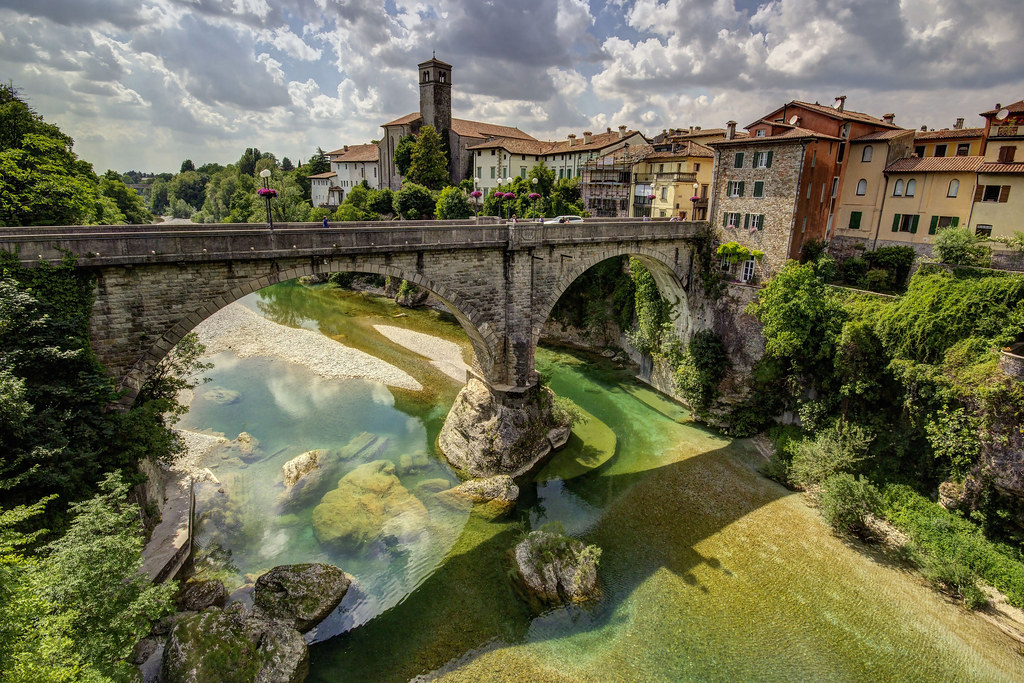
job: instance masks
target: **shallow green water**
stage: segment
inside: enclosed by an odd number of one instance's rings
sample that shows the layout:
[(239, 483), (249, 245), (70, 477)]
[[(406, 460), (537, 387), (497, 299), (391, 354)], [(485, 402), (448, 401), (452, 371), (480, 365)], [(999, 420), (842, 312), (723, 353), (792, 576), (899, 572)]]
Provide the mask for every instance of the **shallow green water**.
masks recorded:
[[(363, 430), (389, 439), (384, 458), (431, 448), (458, 386), (372, 330), (373, 323), (397, 324), (466, 343), (457, 326), (428, 311), (392, 319), (398, 309), (387, 302), (337, 290), (281, 284), (245, 301), (276, 321), (318, 329), (398, 365), (429, 387), (424, 393), (402, 392), (359, 381), (325, 382), (281, 361), (217, 356), (212, 383), (200, 388), (184, 427), (218, 431), (233, 439), (243, 429), (257, 438), (266, 460), (246, 465), (215, 455), (211, 460), (226, 492), (206, 491), (198, 536), (204, 551), (199, 565), (240, 585), (246, 575), (287, 561), (330, 560), (356, 576), (359, 586), (319, 631), (311, 651), (311, 680), (406, 680), (418, 676), (473, 680), (1013, 680), (1024, 665), (1011, 640), (978, 617), (944, 601), (914, 577), (834, 538), (803, 500), (755, 473), (760, 458), (748, 443), (729, 440), (693, 425), (684, 410), (599, 359), (541, 349), (536, 362), (557, 393), (572, 397), (594, 419), (532, 485), (524, 487), (515, 517), (494, 523), (437, 505), (429, 494), (418, 493), (430, 511), (430, 524), (410, 547), (342, 551), (321, 547), (311, 533), (308, 508), (283, 516), (273, 511), (283, 462), (310, 448), (337, 448)], [(568, 608), (535, 617), (515, 597), (507, 579), (506, 554), (526, 530), (552, 523), (602, 548), (602, 599), (588, 608)], [(435, 455), (426, 469), (400, 478), (411, 491), (425, 478), (456, 479)], [(214, 386), (239, 391), (242, 400), (223, 406), (205, 398)]]

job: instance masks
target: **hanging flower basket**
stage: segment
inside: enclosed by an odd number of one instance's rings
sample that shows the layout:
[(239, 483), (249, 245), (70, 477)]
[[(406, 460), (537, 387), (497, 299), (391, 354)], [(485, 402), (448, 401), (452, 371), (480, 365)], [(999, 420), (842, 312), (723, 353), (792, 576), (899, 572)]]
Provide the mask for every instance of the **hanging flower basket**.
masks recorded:
[(536, 200), (540, 198), (542, 196), (538, 193), (534, 192), (528, 195), (528, 198), (532, 200)]
[(505, 199), (515, 199), (516, 197), (515, 193), (511, 192), (508, 192), (503, 195)]
[(647, 197), (649, 200), (653, 200), (655, 198), (655, 194), (651, 193), (653, 194), (648, 194)]
[(691, 202), (696, 202), (700, 200), (700, 197), (696, 195), (694, 197), (693, 195), (690, 199)]
[(470, 193), (470, 197), (471, 196), (475, 198), (478, 198), (482, 196), (482, 192), (478, 190), (475, 190)]
[(496, 190), (493, 194), (493, 197), (498, 198), (500, 199), (504, 197), (504, 193), (501, 191)]
[(261, 197), (268, 197), (272, 198), (277, 196), (277, 191), (272, 188), (259, 188), (256, 193)]

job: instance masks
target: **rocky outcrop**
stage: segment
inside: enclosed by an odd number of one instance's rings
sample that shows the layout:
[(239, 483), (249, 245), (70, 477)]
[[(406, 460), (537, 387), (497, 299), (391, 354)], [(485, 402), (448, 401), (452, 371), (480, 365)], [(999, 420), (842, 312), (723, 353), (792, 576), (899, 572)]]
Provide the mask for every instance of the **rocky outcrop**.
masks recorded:
[(543, 531), (534, 531), (516, 545), (512, 552), (514, 586), (519, 594), (537, 612), (553, 606), (586, 601), (597, 595), (597, 568), (601, 550), (597, 547), (561, 534)]
[(210, 607), (224, 607), (228, 597), (228, 591), (222, 582), (217, 580), (206, 580), (202, 581), (191, 581), (185, 584), (178, 602), (182, 611), (201, 611)]
[(429, 515), (423, 503), (406, 489), (395, 474), (395, 465), (388, 460), (378, 460), (357, 467), (339, 480), (337, 488), (327, 493), (313, 511), (313, 531), (321, 544), (357, 548), (378, 539), (389, 545), (397, 541), (407, 541), (421, 533), (429, 521)]
[(472, 477), (488, 477), (498, 474), (520, 476), (539, 469), (553, 450), (547, 433), (558, 426), (552, 415), (553, 394), (547, 387), (535, 386), (518, 395), (491, 391), (481, 380), (472, 377), (458, 395), (447, 417), (438, 439), (439, 448), (453, 466)]
[(168, 683), (204, 683), (208, 681), (227, 683), (257, 681), (269, 683), (298, 683), (306, 679), (309, 664), (308, 649), (300, 633), (286, 623), (259, 618), (248, 613), (240, 604), (226, 610), (210, 609), (199, 613), (183, 615), (176, 621), (164, 650), (162, 664), (162, 680)]
[(421, 306), (425, 304), (429, 296), (429, 291), (410, 284), (403, 284), (396, 293), (395, 300), (398, 305), (411, 308)]
[(321, 467), (320, 462), (326, 455), (326, 451), (322, 449), (316, 449), (303, 453), (289, 461), (282, 466), (282, 471), (285, 488), (289, 488), (295, 486), (301, 479), (312, 471)]
[(325, 618), (334, 610), (345, 596), (351, 581), (341, 569), (321, 562), (278, 566), (256, 579), (253, 593), (254, 613), (271, 620), (286, 623), (303, 634)]
[(519, 495), (519, 488), (510, 475), (498, 475), (487, 478), (470, 480), (448, 490), (438, 493), (438, 500), (458, 506), (467, 503), (479, 507), (479, 512), (489, 519), (497, 518), (509, 513), (514, 509)]

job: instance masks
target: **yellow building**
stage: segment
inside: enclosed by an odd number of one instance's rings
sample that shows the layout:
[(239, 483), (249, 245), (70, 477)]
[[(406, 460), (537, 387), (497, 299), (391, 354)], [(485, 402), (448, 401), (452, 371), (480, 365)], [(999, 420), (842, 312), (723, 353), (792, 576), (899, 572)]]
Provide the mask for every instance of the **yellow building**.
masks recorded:
[(915, 136), (914, 153), (921, 157), (980, 156), (984, 145), (984, 128), (962, 128), (963, 119), (958, 119), (954, 128), (928, 131), (916, 131)]
[(984, 163), (979, 168), (969, 225), (975, 233), (995, 237), (1010, 237), (1017, 231), (1024, 231), (1024, 100), (982, 113), (987, 121), (985, 131)]
[[(698, 143), (690, 141), (674, 145), (676, 150), (652, 151), (634, 166), (634, 182), (636, 189), (630, 194), (634, 202), (642, 201), (641, 192), (647, 199), (652, 195), (650, 216), (663, 218), (678, 217), (684, 220), (706, 220), (708, 192), (712, 181), (713, 151)], [(690, 201), (694, 197), (698, 197), (697, 201)]]

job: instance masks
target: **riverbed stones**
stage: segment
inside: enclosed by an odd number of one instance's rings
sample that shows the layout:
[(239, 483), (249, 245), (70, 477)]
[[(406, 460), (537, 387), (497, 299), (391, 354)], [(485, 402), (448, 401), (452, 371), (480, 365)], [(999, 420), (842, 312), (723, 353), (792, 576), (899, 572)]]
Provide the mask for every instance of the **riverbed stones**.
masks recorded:
[(282, 473), (285, 487), (288, 488), (295, 486), (301, 479), (312, 471), (320, 468), (320, 462), (326, 455), (326, 451), (322, 449), (315, 449), (303, 453), (282, 465)]
[(479, 379), (471, 378), (457, 396), (439, 436), (438, 446), (452, 465), (472, 477), (488, 477), (498, 474), (523, 475), (540, 468), (552, 451), (552, 446), (547, 437), (549, 431), (558, 426), (552, 415), (553, 394), (547, 387), (535, 386), (517, 395), (493, 391)]
[(239, 605), (225, 610), (212, 608), (202, 612), (184, 615), (175, 622), (163, 654), (162, 680), (168, 683), (202, 683), (209, 681), (228, 683), (255, 681), (289, 683), (300, 683), (308, 674), (308, 649), (300, 633), (286, 623), (254, 617)]
[(321, 544), (357, 548), (380, 538), (387, 544), (399, 536), (404, 537), (413, 532), (419, 533), (429, 521), (429, 514), (422, 502), (406, 489), (395, 474), (395, 465), (388, 460), (377, 460), (357, 467), (340, 479), (337, 488), (327, 493), (313, 511), (312, 517), (314, 534)]
[(269, 619), (287, 623), (302, 633), (307, 632), (330, 614), (343, 599), (350, 585), (350, 579), (342, 570), (332, 565), (321, 563), (305, 563), (278, 566), (257, 578), (253, 594), (254, 612)]
[(514, 509), (519, 495), (519, 488), (510, 475), (497, 475), (487, 478), (473, 479), (438, 494), (438, 500), (458, 506), (467, 502), (473, 505), (476, 509), (478, 514), (490, 519), (494, 519), (506, 515)]
[(581, 541), (558, 533), (538, 530), (532, 532), (514, 547), (512, 552), (513, 572), (513, 584), (520, 596), (537, 612), (559, 605), (582, 602), (595, 597), (597, 593), (597, 567), (601, 551), (597, 546), (585, 544)]

